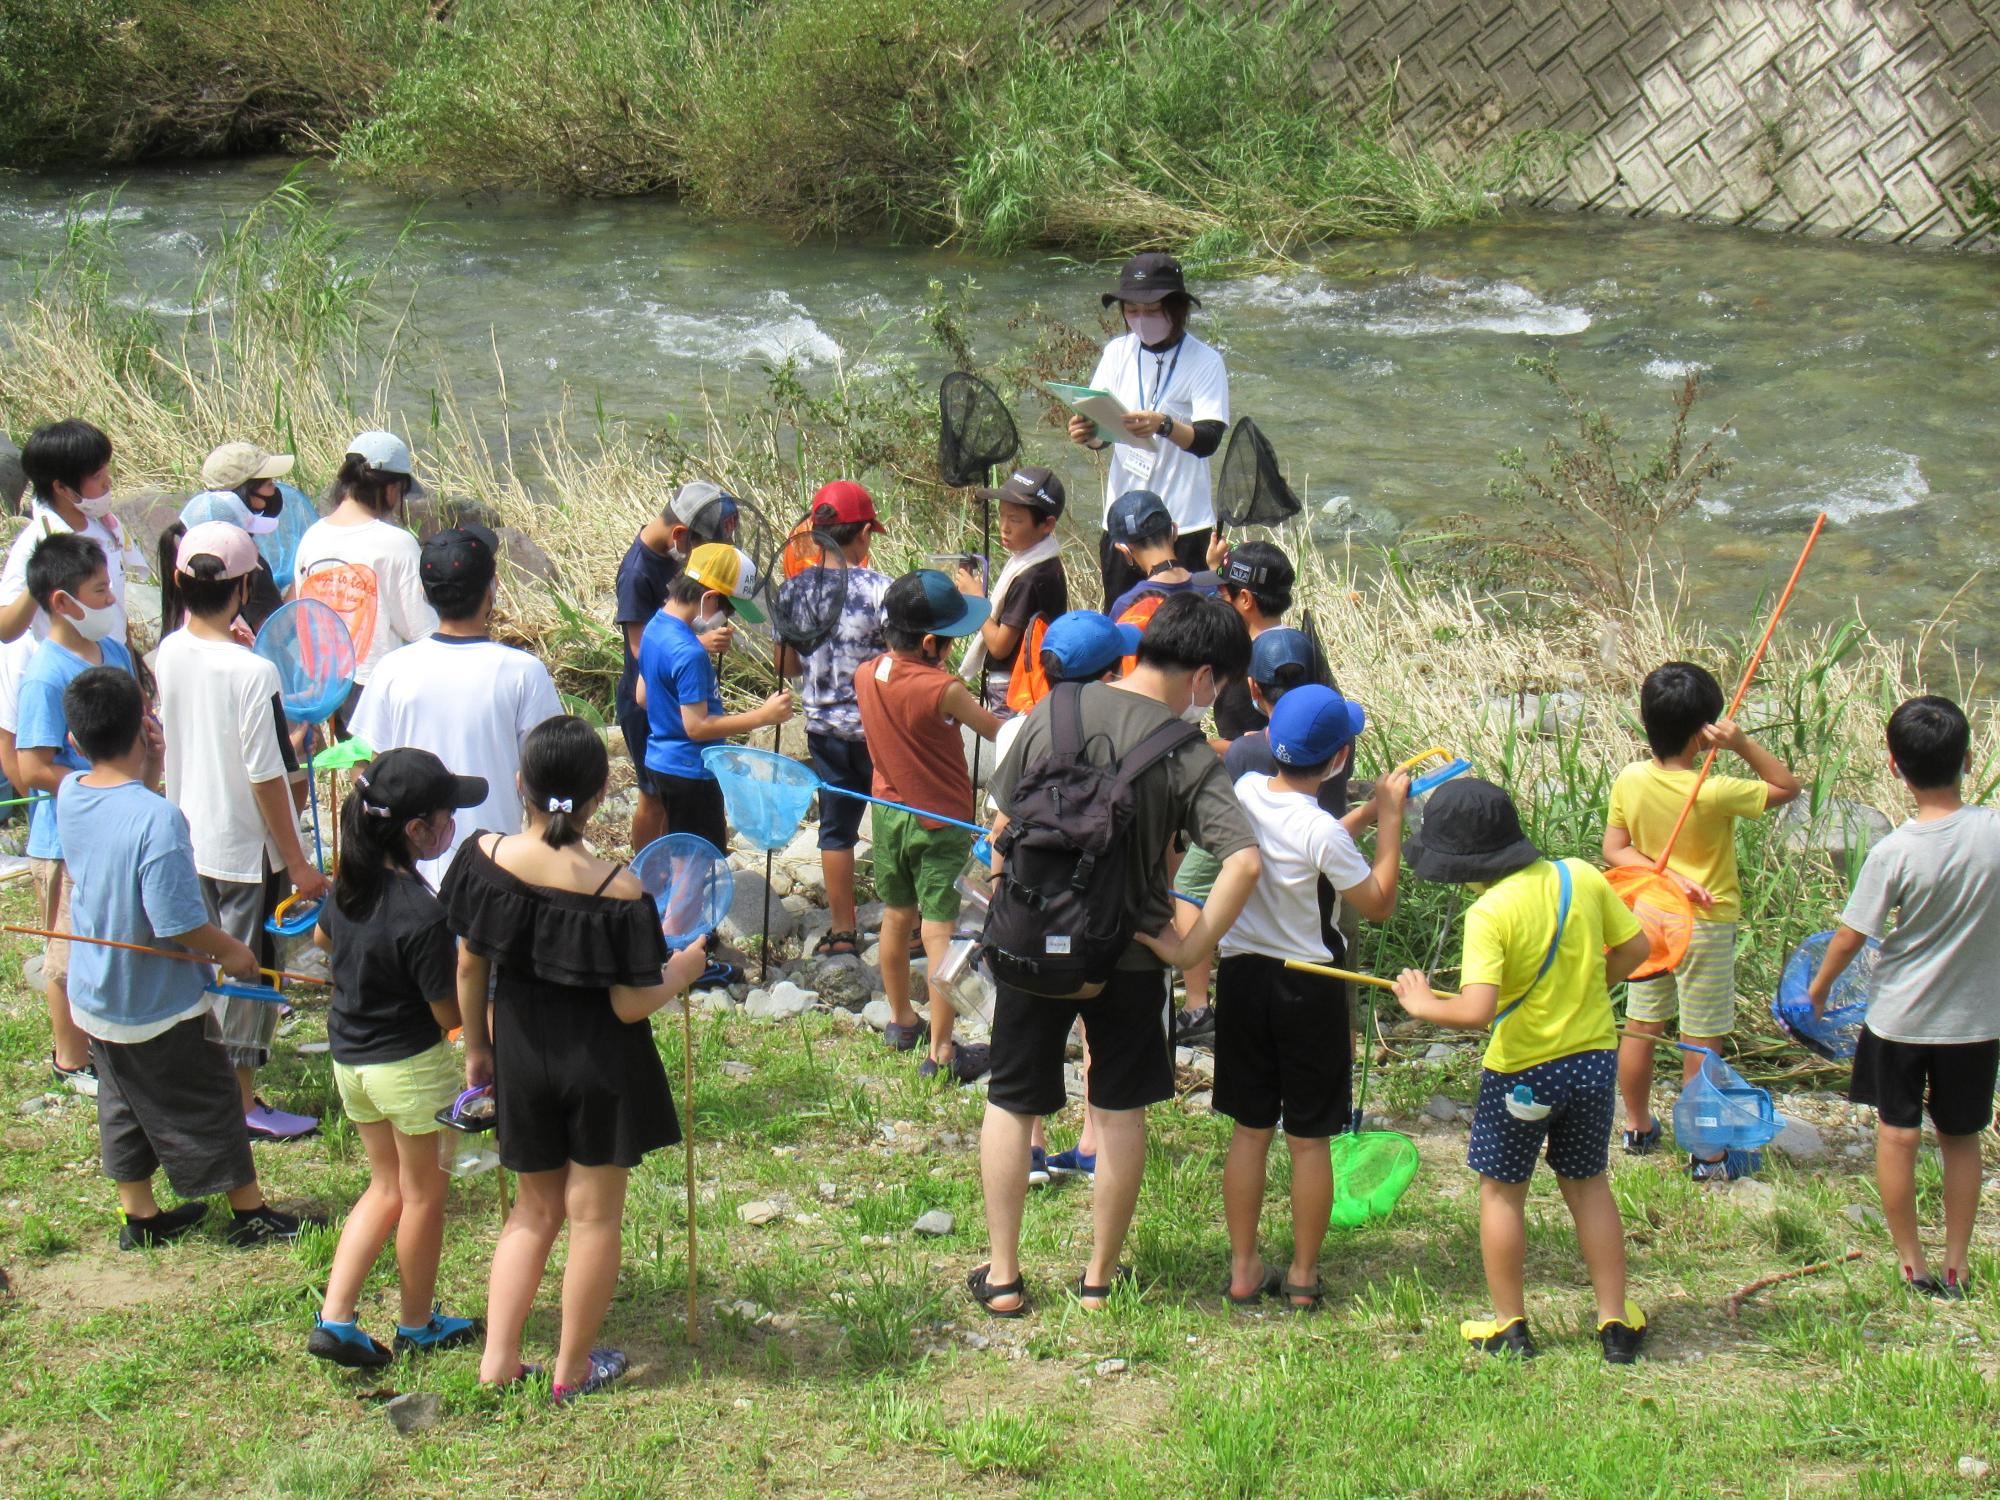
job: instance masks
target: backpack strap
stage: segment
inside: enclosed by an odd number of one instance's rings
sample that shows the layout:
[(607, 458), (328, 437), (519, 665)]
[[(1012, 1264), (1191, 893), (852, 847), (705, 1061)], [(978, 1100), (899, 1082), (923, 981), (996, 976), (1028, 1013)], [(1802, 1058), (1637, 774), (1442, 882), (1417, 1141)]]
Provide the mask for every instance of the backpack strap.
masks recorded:
[(1051, 744), (1049, 754), (1063, 761), (1072, 762), (1080, 760), (1085, 749), (1080, 707), (1083, 684), (1075, 682), (1056, 684), (1050, 693)]
[(1496, 1031), (1501, 1023), (1525, 1002), (1538, 986), (1553, 964), (1563, 932), (1572, 897), (1572, 880), (1566, 861), (1559, 859), (1554, 862), (1558, 874), (1559, 890), (1559, 903), (1556, 929), (1541, 965), (1534, 979), (1522, 994), (1499, 1011), (1491, 1024), (1491, 1030)]
[(1121, 790), (1128, 788), (1160, 761), (1184, 746), (1204, 738), (1200, 727), (1177, 718), (1171, 722), (1160, 726), (1119, 759), (1115, 781)]

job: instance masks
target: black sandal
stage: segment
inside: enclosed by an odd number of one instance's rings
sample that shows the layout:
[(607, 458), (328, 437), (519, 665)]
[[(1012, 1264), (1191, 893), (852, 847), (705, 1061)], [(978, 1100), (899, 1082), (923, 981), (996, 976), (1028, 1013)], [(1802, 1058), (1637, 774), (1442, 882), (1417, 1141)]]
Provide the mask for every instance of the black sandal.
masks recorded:
[(1250, 1308), (1277, 1294), (1284, 1279), (1282, 1273), (1274, 1268), (1267, 1266), (1258, 1286), (1249, 1295), (1237, 1296), (1231, 1289), (1231, 1281), (1226, 1279), (1221, 1289), (1222, 1295), (1230, 1305), (1240, 1308)]
[[(1131, 1281), (1134, 1274), (1128, 1265), (1119, 1265), (1115, 1270), (1109, 1285), (1098, 1286), (1087, 1283), (1087, 1271), (1080, 1273), (1073, 1291), (1080, 1301), (1087, 1300), (1108, 1301), (1117, 1285)], [(1103, 1311), (1099, 1308), (1084, 1308), (1086, 1312)]]
[(1287, 1311), (1303, 1314), (1318, 1311), (1323, 1304), (1323, 1284), (1318, 1280), (1309, 1286), (1293, 1285), (1287, 1278), (1278, 1289), (1278, 1295), (1282, 1297)]
[(860, 956), (859, 935), (857, 931), (828, 931), (813, 948), (813, 957), (842, 956)]
[[(967, 1275), (967, 1285), (970, 1293), (989, 1316), (1001, 1319), (1016, 1319), (1024, 1316), (1031, 1310), (1031, 1304), (1026, 1295), (1024, 1277), (1018, 1275), (1012, 1283), (998, 1284), (992, 1283), (990, 1263), (975, 1268)], [(1012, 1309), (1000, 1309), (993, 1306), (994, 1299), (1008, 1296), (1018, 1296), (1021, 1301)]]

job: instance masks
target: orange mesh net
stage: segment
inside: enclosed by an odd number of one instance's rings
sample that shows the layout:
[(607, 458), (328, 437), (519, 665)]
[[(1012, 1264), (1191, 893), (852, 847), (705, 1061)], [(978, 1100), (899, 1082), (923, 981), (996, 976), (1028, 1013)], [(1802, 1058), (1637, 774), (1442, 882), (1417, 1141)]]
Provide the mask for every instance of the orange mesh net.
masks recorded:
[(1652, 978), (1676, 968), (1686, 953), (1695, 920), (1690, 899), (1672, 876), (1648, 866), (1615, 866), (1605, 871), (1606, 880), (1636, 916), (1651, 945), (1647, 957), (1630, 977), (1634, 980)]

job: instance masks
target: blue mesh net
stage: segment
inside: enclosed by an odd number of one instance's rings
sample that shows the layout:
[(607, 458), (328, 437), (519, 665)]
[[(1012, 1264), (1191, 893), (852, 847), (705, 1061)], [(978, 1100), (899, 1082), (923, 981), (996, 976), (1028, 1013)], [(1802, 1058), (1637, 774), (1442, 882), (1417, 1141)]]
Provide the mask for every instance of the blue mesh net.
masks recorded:
[(255, 652), (276, 666), (280, 681), (280, 695), (286, 717), (296, 723), (320, 723), (342, 705), (352, 688), (356, 667), (355, 651), (346, 626), (334, 609), (316, 600), (306, 599), (285, 604), (271, 614), (255, 637)]
[(1704, 1056), (1700, 1071), (1684, 1088), (1673, 1109), (1674, 1134), (1681, 1148), (1706, 1159), (1730, 1150), (1756, 1150), (1768, 1144), (1783, 1126), (1768, 1091), (1752, 1085), (1714, 1053)]
[(739, 836), (760, 850), (784, 847), (796, 833), (821, 783), (809, 767), (776, 753), (742, 746), (710, 746), (702, 751), (703, 764), (720, 784), (730, 821)]
[(1807, 989), (1818, 970), (1834, 933), (1829, 931), (1806, 938), (1787, 960), (1771, 1008), (1773, 1017), (1787, 1034), (1810, 1050), (1830, 1060), (1853, 1058), (1872, 993), (1881, 946), (1871, 938), (1832, 986), (1824, 1014), (1815, 1018)]
[(648, 844), (632, 861), (632, 873), (655, 899), (661, 914), (663, 934), (670, 948), (680, 949), (716, 928), (729, 911), (734, 893), (734, 874), (722, 852), (696, 834), (669, 834)]

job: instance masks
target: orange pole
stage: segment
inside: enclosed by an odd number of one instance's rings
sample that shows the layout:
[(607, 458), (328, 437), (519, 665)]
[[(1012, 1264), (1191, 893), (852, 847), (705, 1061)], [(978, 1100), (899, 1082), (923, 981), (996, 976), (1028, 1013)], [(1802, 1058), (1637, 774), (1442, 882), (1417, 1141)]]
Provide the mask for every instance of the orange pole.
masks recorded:
[[(200, 954), (162, 949), (108, 939), (81, 936), (74, 933), (52, 931), (17, 925), (3, 925), (0, 931), (58, 941), (85, 943), (181, 961), (197, 963), (214, 966), (214, 960)], [(326, 986), (330, 981), (296, 972), (260, 967), (260, 973), (294, 983)]]
[[(1787, 606), (1827, 518), (1822, 511), (1817, 517), (1803, 549), (1726, 712), (1725, 717), (1733, 718), (1747, 693), (1766, 649)], [(1668, 839), (1653, 865), (1656, 874), (1666, 870), (1672, 849), (1696, 803), (1699, 792), (1717, 756), (1717, 749), (1712, 747), (1704, 759), (1691, 790)]]

